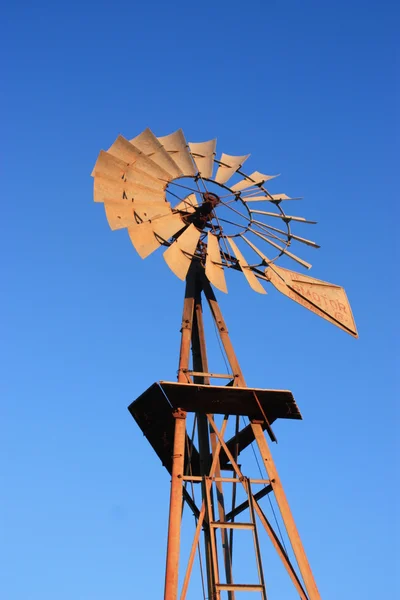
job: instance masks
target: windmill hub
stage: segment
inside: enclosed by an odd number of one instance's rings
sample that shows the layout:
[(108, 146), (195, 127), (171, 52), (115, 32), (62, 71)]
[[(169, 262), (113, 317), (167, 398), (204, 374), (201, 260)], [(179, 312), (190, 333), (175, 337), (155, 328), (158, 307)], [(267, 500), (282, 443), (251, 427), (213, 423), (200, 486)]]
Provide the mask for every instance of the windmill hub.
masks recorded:
[(207, 206), (208, 208), (209, 213), (211, 213), (213, 209), (217, 206), (220, 201), (220, 198), (214, 193), (208, 192), (203, 194), (203, 205)]
[(213, 193), (208, 192), (203, 194), (202, 195), (203, 200), (202, 204), (197, 207), (187, 220), (189, 223), (193, 223), (198, 229), (203, 230), (206, 225), (212, 220), (213, 216), (213, 211), (215, 207), (219, 204), (220, 200), (218, 196)]

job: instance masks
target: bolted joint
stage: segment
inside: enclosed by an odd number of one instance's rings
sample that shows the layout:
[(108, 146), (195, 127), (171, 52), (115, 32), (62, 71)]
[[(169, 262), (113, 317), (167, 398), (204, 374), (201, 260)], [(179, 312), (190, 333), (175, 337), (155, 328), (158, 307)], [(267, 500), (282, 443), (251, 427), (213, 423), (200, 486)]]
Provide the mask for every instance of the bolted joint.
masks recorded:
[(174, 410), (172, 414), (174, 418), (179, 419), (186, 419), (186, 412), (180, 409), (181, 408), (176, 408), (178, 409)]
[(186, 319), (182, 321), (181, 329), (180, 332), (181, 332), (186, 329), (188, 330), (192, 329), (190, 320)]

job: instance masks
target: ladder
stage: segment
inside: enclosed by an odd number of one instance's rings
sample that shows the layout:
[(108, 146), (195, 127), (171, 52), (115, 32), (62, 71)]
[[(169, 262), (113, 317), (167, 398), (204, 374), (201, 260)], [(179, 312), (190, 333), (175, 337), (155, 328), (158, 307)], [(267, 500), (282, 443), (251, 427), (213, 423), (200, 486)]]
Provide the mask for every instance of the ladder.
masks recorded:
[[(220, 600), (221, 596), (221, 592), (229, 592), (229, 600), (235, 600), (234, 592), (259, 592), (262, 600), (267, 600), (258, 535), (250, 479), (245, 477), (237, 479), (218, 477), (218, 481), (222, 483), (224, 480), (235, 485), (239, 484), (243, 485), (246, 491), (250, 518), (250, 522), (236, 522), (232, 520), (227, 521), (213, 520), (212, 491), (212, 486), (216, 478), (208, 477), (204, 477), (204, 481), (206, 512), (210, 529), (211, 555), (214, 577), (214, 593), (213, 600)], [(227, 547), (226, 530), (234, 530), (239, 529), (250, 530), (252, 534), (258, 574), (258, 583), (253, 584), (234, 583), (231, 568), (232, 557), (230, 557), (230, 564), (227, 570), (227, 583), (221, 583), (219, 576), (219, 571), (218, 554), (216, 538), (216, 530), (221, 529), (222, 545)]]

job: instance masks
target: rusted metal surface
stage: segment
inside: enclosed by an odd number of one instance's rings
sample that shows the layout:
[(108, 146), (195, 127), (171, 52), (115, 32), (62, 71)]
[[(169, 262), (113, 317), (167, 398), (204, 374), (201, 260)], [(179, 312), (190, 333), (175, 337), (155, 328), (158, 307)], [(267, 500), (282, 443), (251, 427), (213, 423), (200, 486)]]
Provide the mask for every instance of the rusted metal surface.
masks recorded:
[[(230, 448), (237, 443), (240, 449), (247, 446), (255, 437), (262, 448), (262, 458), (266, 455), (266, 443), (263, 432), (277, 417), (302, 418), (290, 392), (279, 390), (262, 390), (247, 388), (218, 305), (206, 279), (198, 278), (187, 285), (182, 322), (182, 335), (178, 383), (162, 382), (154, 385), (129, 407), (139, 424), (149, 423), (148, 411), (152, 405), (157, 413), (157, 402), (164, 407), (160, 412), (164, 426), (167, 421), (166, 412), (174, 420), (172, 413), (179, 408), (184, 413), (192, 411), (208, 420), (212, 428), (211, 450), (206, 443), (207, 430), (202, 426), (200, 435), (203, 439), (202, 458), (196, 467), (195, 461), (200, 459), (196, 447), (189, 446), (186, 431), (184, 435), (192, 460), (189, 471), (192, 475), (184, 475), (180, 484), (180, 502), (182, 502), (182, 480), (199, 481), (207, 475), (204, 486), (203, 502), (208, 507), (204, 515), (195, 505), (196, 513), (201, 519), (208, 518), (202, 525), (208, 549), (207, 561), (209, 594), (227, 591), (233, 600), (235, 591), (247, 589), (264, 591), (262, 566), (259, 570), (261, 584), (244, 584), (234, 582), (231, 570), (231, 558), (227, 533), (228, 524), (236, 512), (225, 513), (222, 487), (218, 487), (218, 506), (219, 522), (215, 521), (211, 491), (211, 485), (221, 486), (223, 481), (231, 481), (233, 486), (243, 483), (243, 476)], [(266, 491), (252, 495), (249, 501), (258, 515), (300, 595), (303, 600), (315, 600), (319, 598), (312, 586), (312, 576), (299, 549), (300, 542), (293, 530), (293, 524), (280, 495), (280, 505), (283, 520), (291, 532), (291, 541), (295, 548), (300, 571), (308, 587), (306, 593), (277, 536), (258, 504), (262, 496), (276, 490), (277, 472), (269, 453), (269, 479), (264, 483)], [(228, 357), (235, 379), (242, 386), (213, 386), (209, 385), (201, 304), (198, 299), (198, 281), (202, 283)], [(176, 581), (170, 570), (175, 569), (178, 549), (176, 515), (181, 506), (174, 497), (170, 520), (170, 540), (166, 581), (166, 598), (177, 599)], [(252, 424), (239, 433), (238, 440), (224, 440), (222, 431), (218, 430), (211, 415), (217, 412), (224, 414), (244, 414), (253, 419)], [(211, 532), (207, 523), (221, 523), (221, 532), (225, 556), (226, 584), (220, 582), (217, 555), (217, 547), (214, 534), (219, 527), (213, 525)], [(185, 599), (200, 531), (197, 526), (181, 597)], [(228, 461), (237, 478), (221, 478), (219, 466), (220, 461)], [(199, 371), (189, 368), (190, 342), (194, 343), (194, 367), (203, 369)], [(189, 375), (206, 383), (186, 383)], [(150, 438), (152, 430), (157, 436), (160, 432), (148, 426), (146, 435)], [(243, 511), (248, 505), (241, 504), (237, 511)], [(186, 473), (184, 462), (179, 468)], [(259, 539), (255, 537), (255, 553)], [(174, 449), (173, 456), (179, 454)], [(260, 442), (260, 434), (264, 442)]]
[(170, 508), (168, 530), (167, 552), (166, 565), (165, 589), (164, 600), (177, 600), (178, 596), (178, 582), (180, 551), (181, 516), (182, 510), (182, 477), (184, 473), (185, 442), (186, 434), (186, 416), (184, 412), (179, 410), (174, 413), (175, 423), (174, 441), (172, 461), (172, 473), (170, 499)]
[[(194, 302), (194, 308), (192, 328), (192, 356), (193, 368), (195, 371), (208, 371), (208, 365), (207, 355), (202, 316), (201, 290), (196, 275), (197, 269), (193, 266), (188, 277), (185, 294), (193, 296)], [(206, 415), (196, 412), (197, 428), (197, 435), (199, 452), (202, 493), (203, 500), (206, 493), (206, 484), (204, 481), (204, 476), (209, 473), (212, 460), (210, 453), (210, 441), (208, 433), (208, 425)], [(214, 519), (214, 505), (211, 501), (207, 514), (206, 522), (203, 528), (203, 536), (205, 549), (208, 595), (212, 598), (215, 580), (215, 576), (212, 559), (212, 539), (213, 533), (209, 527), (209, 522)], [(192, 376), (195, 383), (209, 384), (209, 377), (202, 375)]]

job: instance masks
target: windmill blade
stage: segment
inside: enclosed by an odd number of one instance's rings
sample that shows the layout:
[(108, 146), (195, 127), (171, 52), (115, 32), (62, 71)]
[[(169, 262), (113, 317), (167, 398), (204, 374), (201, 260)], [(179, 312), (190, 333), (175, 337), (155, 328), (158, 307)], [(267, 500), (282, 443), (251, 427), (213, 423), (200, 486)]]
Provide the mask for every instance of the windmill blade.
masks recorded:
[(99, 154), (91, 174), (92, 177), (99, 175), (105, 176), (111, 179), (120, 180), (124, 178), (125, 174), (129, 167), (128, 163), (118, 159), (114, 156), (110, 155), (107, 151), (101, 150)]
[[(274, 239), (286, 245), (290, 245), (288, 243), (288, 234), (283, 234), (287, 237), (283, 238), (277, 235), (265, 227), (263, 223), (255, 220), (253, 220), (252, 224), (256, 226), (263, 234), (264, 235), (270, 239)], [(254, 231), (258, 231), (250, 228), (250, 231)]]
[(158, 137), (158, 139), (168, 153), (170, 154), (174, 161), (178, 166), (184, 176), (196, 176), (196, 170), (185, 138), (182, 129), (166, 136)]
[(163, 191), (165, 190), (167, 183), (160, 179), (153, 178), (152, 176), (137, 168), (126, 171), (125, 180), (135, 185), (145, 188), (154, 190)]
[(256, 254), (262, 259), (263, 263), (269, 266), (274, 267), (273, 262), (262, 252), (249, 240), (243, 235), (241, 235), (242, 239), (253, 249)]
[(111, 199), (116, 201), (131, 200), (151, 203), (165, 201), (165, 194), (163, 190), (156, 190), (152, 189), (119, 179), (119, 180), (110, 179), (101, 175), (96, 175), (94, 179), (94, 202), (104, 202), (105, 199)]
[(199, 143), (193, 143), (189, 142), (189, 148), (196, 165), (198, 172), (201, 177), (208, 178), (212, 177), (216, 145), (217, 140), (216, 139), (205, 142)]
[(302, 217), (293, 216), (289, 215), (284, 215), (265, 211), (255, 210), (251, 209), (251, 213), (264, 215), (282, 219), (283, 220), (287, 222), (292, 221), (301, 222), (311, 224), (315, 224), (318, 222), (308, 220)]
[(182, 280), (185, 279), (191, 263), (192, 261), (192, 256), (195, 252), (201, 233), (192, 223), (171, 245), (163, 254), (164, 258), (170, 269), (174, 272), (176, 276)]
[(219, 166), (215, 177), (215, 181), (222, 184), (227, 182), (234, 174), (238, 170), (239, 170), (250, 155), (234, 156), (222, 153), (221, 157), (219, 161)]
[(109, 149), (108, 153), (128, 163), (130, 170), (135, 169), (139, 169), (153, 178), (168, 182), (172, 179), (168, 172), (161, 167), (132, 144), (127, 139), (120, 135), (119, 136)]
[(259, 293), (263, 294), (267, 293), (254, 274), (248, 265), (248, 264), (235, 243), (232, 238), (227, 237), (228, 242), (231, 247), (233, 252), (237, 259), (240, 267), (250, 286), (253, 290)]
[(143, 258), (147, 257), (161, 245), (168, 240), (181, 229), (186, 226), (178, 214), (169, 214), (158, 219), (134, 225), (128, 228), (128, 233), (132, 243), (139, 255)]
[(313, 247), (317, 249), (321, 246), (312, 241), (302, 237), (290, 233), (289, 238), (298, 241), (307, 245)]
[(221, 256), (218, 238), (209, 231), (207, 238), (207, 252), (205, 270), (206, 276), (213, 285), (222, 292), (227, 293), (227, 287), (224, 273), (224, 269), (221, 263)]
[(128, 163), (104, 151), (101, 151), (95, 165), (92, 174), (95, 179), (99, 176), (114, 180), (117, 183), (128, 181), (133, 184), (152, 189), (162, 191), (164, 190), (167, 184), (155, 177), (138, 169), (131, 169)]
[(195, 212), (196, 208), (198, 205), (197, 199), (195, 194), (193, 193), (187, 196), (178, 203), (174, 208), (174, 210), (177, 210), (185, 212), (191, 213)]
[(267, 278), (274, 286), (279, 291), (294, 301), (345, 331), (357, 339), (358, 334), (351, 308), (344, 289), (339, 286), (291, 271), (274, 265), (273, 268), (267, 267), (265, 274)]
[(235, 184), (230, 189), (237, 192), (250, 187), (263, 185), (265, 182), (277, 177), (279, 175), (266, 175), (256, 171), (249, 176)]
[(146, 221), (153, 218), (157, 218), (161, 216), (171, 214), (171, 208), (169, 204), (165, 202), (153, 203), (146, 203), (134, 202), (127, 200), (118, 201), (105, 199), (104, 204), (107, 220), (112, 230), (123, 229), (134, 225), (138, 223), (138, 218), (142, 221)]
[(299, 197), (293, 198), (288, 196), (285, 194), (271, 194), (268, 196), (242, 196), (243, 201), (248, 202), (257, 202), (266, 201), (271, 202), (278, 203), (284, 200), (292, 200), (296, 201), (302, 199)]
[(314, 242), (305, 238), (286, 232), (280, 229), (253, 219), (253, 223), (254, 223), (267, 229), (284, 235), (288, 235), (289, 239), (294, 239), (309, 246), (316, 248), (320, 248), (320, 246)]
[(271, 194), (270, 196), (273, 201), (278, 202), (282, 201), (283, 200), (299, 200), (302, 198), (298, 197), (294, 198), (290, 197), (284, 193), (279, 193), (281, 194)]
[(287, 256), (304, 267), (310, 269), (312, 265), (294, 254), (283, 248), (281, 246), (260, 233), (252, 229), (250, 229), (251, 232), (259, 237), (269, 244), (274, 247)]
[(129, 142), (132, 144), (168, 173), (172, 179), (177, 178), (183, 175), (182, 171), (151, 130), (148, 128)]
[[(242, 238), (253, 250), (262, 260), (264, 264), (274, 271), (276, 267), (273, 261), (270, 259), (262, 252), (249, 240), (243, 235), (241, 235)], [(265, 278), (257, 274), (257, 275), (264, 279)], [(269, 280), (266, 276), (265, 279), (269, 281)]]
[(113, 230), (121, 229), (126, 228), (132, 225), (136, 222), (133, 209), (133, 202), (121, 203), (114, 202), (109, 204), (104, 204), (105, 211), (107, 220), (110, 227)]

